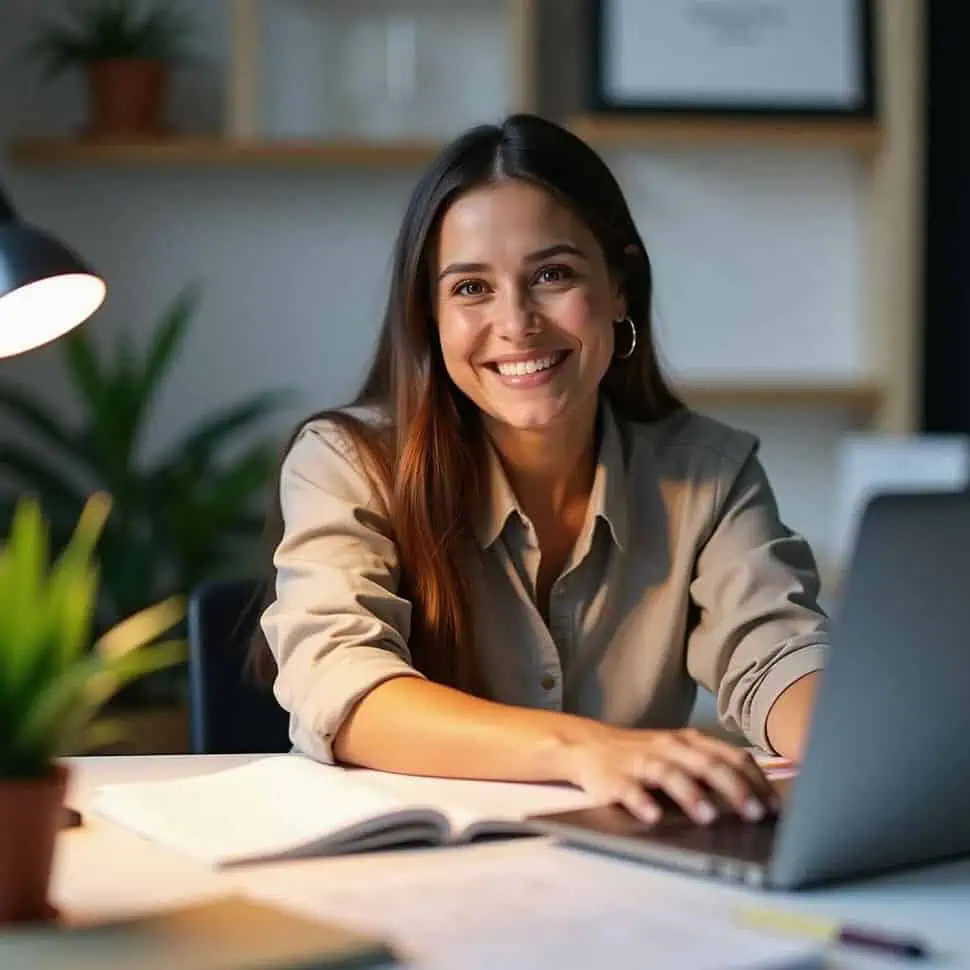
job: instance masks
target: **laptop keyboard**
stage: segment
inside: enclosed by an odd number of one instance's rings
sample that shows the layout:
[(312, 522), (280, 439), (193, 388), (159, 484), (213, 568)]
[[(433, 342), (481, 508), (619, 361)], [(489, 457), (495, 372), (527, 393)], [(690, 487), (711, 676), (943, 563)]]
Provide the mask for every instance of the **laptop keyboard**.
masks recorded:
[(650, 837), (672, 847), (706, 854), (722, 856), (759, 864), (767, 863), (771, 856), (777, 820), (773, 817), (759, 823), (746, 822), (735, 816), (725, 815), (709, 826), (698, 826), (680, 821), (669, 825), (662, 824), (650, 833)]

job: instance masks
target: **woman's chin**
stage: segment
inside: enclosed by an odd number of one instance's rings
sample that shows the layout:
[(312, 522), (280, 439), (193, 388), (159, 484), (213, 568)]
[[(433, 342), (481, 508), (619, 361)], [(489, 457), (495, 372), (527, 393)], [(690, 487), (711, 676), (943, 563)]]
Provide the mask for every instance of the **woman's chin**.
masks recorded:
[(490, 416), (491, 423), (506, 430), (527, 433), (553, 433), (563, 425), (567, 411), (559, 403), (541, 405), (533, 404), (509, 408), (493, 409)]

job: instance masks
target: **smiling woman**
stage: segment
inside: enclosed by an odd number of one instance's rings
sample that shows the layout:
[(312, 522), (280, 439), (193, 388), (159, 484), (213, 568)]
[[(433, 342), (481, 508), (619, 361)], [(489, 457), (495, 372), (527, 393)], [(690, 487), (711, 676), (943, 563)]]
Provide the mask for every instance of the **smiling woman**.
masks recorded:
[(699, 823), (710, 822), (722, 806), (757, 820), (772, 806), (769, 785), (746, 752), (684, 728), (699, 684), (716, 693), (721, 720), (756, 744), (791, 757), (800, 753), (827, 638), (812, 551), (781, 521), (752, 436), (685, 409), (658, 368), (651, 332), (651, 262), (618, 185), (599, 156), (569, 132), (537, 117), (517, 114), (498, 126), (475, 127), (449, 145), (418, 182), (399, 234), (383, 328), (371, 372), (353, 406), (312, 416), (300, 425), (285, 451), (275, 518), (274, 581), (254, 653), (291, 717), (293, 742), (311, 756), (403, 772), (485, 778), (570, 781), (647, 819), (660, 812), (651, 790), (663, 789)]
[(453, 383), (480, 409), (488, 435), (497, 442), (510, 436), (514, 441), (538, 433), (543, 441), (576, 437), (592, 443), (599, 388), (615, 353), (611, 321), (626, 318), (622, 281), (611, 273), (594, 235), (576, 214), (543, 189), (526, 182), (508, 180), (470, 191), (454, 202), (443, 218), (437, 242), (437, 263), (441, 266), (436, 297), (438, 333), (446, 370)]

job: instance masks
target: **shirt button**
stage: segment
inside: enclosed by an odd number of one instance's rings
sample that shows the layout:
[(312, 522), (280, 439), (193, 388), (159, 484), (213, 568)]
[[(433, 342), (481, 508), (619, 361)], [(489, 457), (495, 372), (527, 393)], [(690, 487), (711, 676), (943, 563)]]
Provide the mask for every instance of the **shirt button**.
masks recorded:
[(552, 674), (547, 674), (542, 677), (540, 684), (544, 691), (551, 691), (556, 686), (557, 680)]

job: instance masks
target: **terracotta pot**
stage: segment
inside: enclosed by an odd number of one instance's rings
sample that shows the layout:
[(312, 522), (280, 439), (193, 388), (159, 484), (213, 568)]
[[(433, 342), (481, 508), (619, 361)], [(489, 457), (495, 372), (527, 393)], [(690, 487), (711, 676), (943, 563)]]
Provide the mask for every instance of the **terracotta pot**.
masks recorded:
[(20, 781), (0, 780), (0, 925), (45, 919), (49, 917), (48, 892), (55, 847), (68, 780), (68, 770), (62, 765), (52, 765), (50, 774), (43, 778)]
[(134, 59), (116, 59), (90, 64), (88, 72), (90, 120), (87, 137), (102, 139), (121, 138), (133, 136), (161, 136), (165, 130), (163, 114), (169, 72), (166, 65), (160, 62)]

